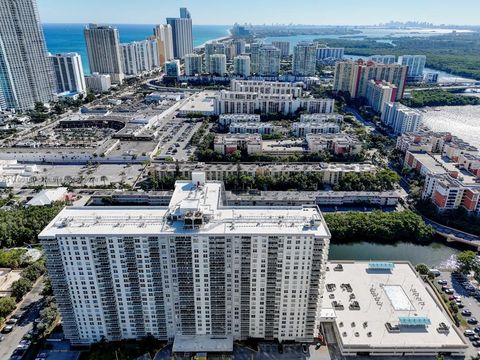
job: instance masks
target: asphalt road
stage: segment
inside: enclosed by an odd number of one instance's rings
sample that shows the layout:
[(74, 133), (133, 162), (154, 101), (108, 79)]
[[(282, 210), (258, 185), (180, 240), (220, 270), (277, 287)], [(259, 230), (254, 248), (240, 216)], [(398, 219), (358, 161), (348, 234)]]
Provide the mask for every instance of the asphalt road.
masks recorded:
[[(26, 333), (32, 329), (34, 320), (38, 318), (42, 305), (42, 298), (41, 293), (44, 287), (42, 279), (34, 287), (31, 292), (27, 294), (20, 306), (22, 308), (29, 306), (28, 310), (25, 311), (24, 314), (17, 324), (13, 329), (11, 333), (1, 335), (4, 336), (4, 340), (0, 344), (0, 359), (5, 360), (9, 359)], [(22, 313), (22, 310), (18, 310), (16, 313)]]

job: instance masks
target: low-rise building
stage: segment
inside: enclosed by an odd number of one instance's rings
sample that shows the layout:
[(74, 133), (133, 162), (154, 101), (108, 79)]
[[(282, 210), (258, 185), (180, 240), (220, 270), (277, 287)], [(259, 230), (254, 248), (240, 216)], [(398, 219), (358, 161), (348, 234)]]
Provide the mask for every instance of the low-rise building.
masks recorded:
[(318, 113), (314, 114), (302, 114), (300, 117), (300, 122), (318, 122), (316, 123), (325, 122), (329, 122), (339, 124), (339, 125), (343, 123), (344, 116), (339, 114), (332, 113), (326, 114), (321, 113)]
[(214, 151), (222, 154), (223, 155), (233, 153), (238, 150), (246, 150), (250, 149), (249, 154), (250, 151), (255, 152), (255, 149), (261, 149), (262, 139), (261, 134), (220, 134), (215, 136), (214, 143)]
[(308, 134), (334, 134), (339, 133), (341, 129), (339, 125), (335, 123), (329, 122), (297, 122), (292, 124), (292, 132), (294, 136), (299, 137), (304, 137)]
[(105, 74), (94, 73), (89, 76), (86, 76), (85, 79), (86, 85), (88, 89), (96, 93), (101, 93), (109, 91), (112, 86), (111, 79), (110, 75), (106, 74)]
[(344, 134), (307, 134), (306, 139), (309, 151), (310, 152), (314, 152), (327, 151), (332, 153), (336, 155), (356, 155), (361, 153), (362, 149), (362, 142), (355, 136)]
[(282, 175), (305, 174), (315, 173), (320, 175), (324, 184), (331, 185), (335, 185), (348, 173), (364, 174), (366, 173), (375, 174), (378, 169), (375, 165), (364, 163), (347, 164), (343, 163), (253, 163), (232, 164), (220, 163), (179, 163), (178, 166), (174, 163), (157, 164), (155, 169), (157, 178), (168, 177), (175, 177), (179, 176), (187, 178), (191, 177), (192, 172), (200, 171), (205, 172), (208, 180), (213, 180), (222, 181), (226, 179), (230, 176), (244, 175), (255, 176), (263, 175), (277, 177)]
[(29, 180), (36, 175), (39, 171), (35, 164), (19, 164), (16, 159), (7, 159), (5, 160), (0, 160), (0, 188), (20, 187), (28, 183)]
[(229, 127), (229, 132), (235, 134), (258, 134), (265, 135), (272, 134), (274, 128), (271, 123), (251, 122), (252, 123), (245, 122), (240, 123), (231, 123)]
[(260, 122), (261, 120), (260, 115), (254, 114), (223, 114), (219, 116), (219, 118), (218, 123), (223, 127), (228, 127), (233, 123), (247, 123)]
[(402, 262), (364, 262), (344, 261), (328, 263), (322, 308), (319, 312), (322, 333), (329, 344), (335, 344), (342, 356), (355, 358), (360, 356), (405, 357), (419, 356), (434, 357), (440, 354), (447, 354), (464, 358), (468, 345), (457, 326), (453, 325), (441, 301), (423, 280), (410, 263)]

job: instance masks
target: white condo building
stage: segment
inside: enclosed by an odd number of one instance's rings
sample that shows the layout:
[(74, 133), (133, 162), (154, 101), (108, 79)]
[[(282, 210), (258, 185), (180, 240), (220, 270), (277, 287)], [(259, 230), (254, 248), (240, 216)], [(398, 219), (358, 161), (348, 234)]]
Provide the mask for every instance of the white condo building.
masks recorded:
[(396, 62), (396, 56), (392, 55), (373, 55), (371, 56), (370, 56), (369, 60), (379, 63), (388, 64), (395, 64)]
[(316, 71), (316, 58), (317, 46), (315, 43), (301, 42), (294, 47), (293, 60), (293, 75), (298, 76), (314, 76)]
[(47, 259), (47, 266), (58, 305), (62, 315), (64, 336), (74, 345), (90, 344), (102, 340), (139, 339), (151, 334), (158, 339), (171, 340), (177, 335), (231, 335), (236, 339), (255, 338), (302, 341), (311, 341), (318, 335), (319, 321), (317, 311), (321, 303), (325, 265), (328, 254), (330, 233), (317, 206), (291, 207), (239, 207), (222, 205), (222, 184), (218, 182), (205, 182), (205, 173), (192, 173), (192, 181), (178, 181), (169, 207), (92, 207), (66, 208), (39, 234)]
[(280, 50), (273, 46), (264, 45), (259, 49), (258, 58), (258, 75), (263, 76), (275, 77), (279, 75), (280, 69), (280, 62), (281, 54)]
[(221, 54), (226, 55), (226, 48), (224, 43), (216, 42), (218, 41), (214, 41), (212, 42), (206, 43), (204, 48), (205, 58), (205, 63), (206, 71), (210, 73), (210, 57), (215, 54)]
[(344, 55), (344, 48), (338, 48), (322, 47), (318, 47), (316, 51), (317, 60), (333, 59), (338, 60), (339, 60), (343, 59)]
[(204, 73), (203, 72), (203, 65), (202, 58), (200, 55), (196, 54), (187, 54), (184, 59), (185, 65), (185, 75), (188, 76), (193, 76)]
[(290, 53), (290, 42), (286, 41), (273, 41), (272, 44), (275, 47), (280, 50), (281, 56), (282, 57), (288, 57)]
[(88, 89), (96, 93), (100, 93), (107, 92), (112, 86), (110, 75), (106, 74), (105, 74), (94, 73), (89, 76), (86, 76), (85, 79), (86, 85)]
[(381, 119), (383, 123), (393, 129), (396, 134), (402, 134), (412, 132), (417, 132), (422, 124), (423, 117), (421, 112), (408, 107), (400, 103), (396, 102), (385, 103)]
[(33, 108), (36, 102), (47, 103), (54, 99), (55, 85), (53, 70), (49, 59), (42, 28), (37, 7), (36, 0), (1, 0), (0, 5), (0, 109), (6, 109), (27, 110)]
[(167, 18), (167, 24), (170, 25), (172, 30), (174, 58), (179, 59), (183, 59), (185, 55), (193, 52), (193, 30), (192, 19), (190, 14), (186, 8), (180, 8), (180, 18)]
[(93, 24), (89, 24), (84, 30), (86, 45), (90, 68), (91, 73), (96, 72), (102, 74), (106, 74), (110, 75), (112, 83), (123, 83), (124, 75), (122, 64), (122, 55), (120, 45), (119, 34), (118, 29), (113, 27)]
[(249, 77), (251, 74), (251, 61), (250, 56), (246, 55), (239, 55), (234, 58), (234, 73), (235, 75), (239, 75), (245, 77)]
[(58, 54), (50, 54), (50, 57), (55, 75), (57, 93), (72, 92), (72, 93), (85, 94), (86, 92), (86, 86), (81, 57), (78, 53), (62, 53)]
[(222, 54), (214, 54), (209, 57), (209, 67), (208, 72), (211, 74), (219, 76), (224, 76), (226, 73), (226, 55)]
[(409, 81), (419, 81), (423, 80), (423, 73), (425, 68), (426, 62), (426, 55), (403, 55), (398, 58), (398, 62), (399, 64), (408, 66), (408, 77)]
[(124, 44), (121, 44), (123, 63), (123, 67), (125, 74), (134, 76), (154, 70), (156, 68), (160, 67), (160, 60), (158, 42), (152, 39)]

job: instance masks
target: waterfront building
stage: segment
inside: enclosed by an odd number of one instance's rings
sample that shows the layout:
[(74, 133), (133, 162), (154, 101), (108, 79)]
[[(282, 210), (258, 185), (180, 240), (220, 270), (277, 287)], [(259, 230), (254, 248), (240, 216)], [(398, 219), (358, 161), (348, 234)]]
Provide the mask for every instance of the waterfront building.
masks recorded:
[(167, 24), (171, 26), (172, 31), (173, 45), (173, 51), (175, 59), (183, 59), (186, 54), (193, 53), (193, 30), (192, 19), (190, 14), (186, 8), (180, 8), (180, 18), (167, 18)]
[(173, 60), (165, 63), (165, 67), (164, 71), (166, 76), (175, 77), (177, 77), (181, 75), (181, 71), (180, 60)]
[(314, 76), (316, 72), (316, 56), (317, 46), (315, 43), (301, 42), (294, 47), (293, 60), (293, 75), (298, 76)]
[(55, 77), (47, 50), (37, 6), (36, 0), (9, 0), (0, 2), (0, 109), (13, 109), (21, 111), (32, 109), (37, 102), (48, 103), (54, 100), (55, 84)]
[(258, 73), (260, 76), (273, 77), (277, 77), (280, 72), (280, 51), (275, 47), (271, 45), (263, 45), (259, 50), (259, 64)]
[(420, 111), (407, 107), (400, 103), (394, 102), (390, 102), (385, 104), (383, 110), (381, 119), (384, 124), (392, 129), (395, 134), (401, 134), (409, 132), (416, 132), (420, 127), (422, 123), (423, 117)]
[(281, 57), (288, 57), (290, 54), (290, 42), (286, 41), (274, 41), (273, 40), (272, 45), (281, 51), (280, 52)]
[(202, 58), (200, 55), (196, 54), (187, 54), (184, 59), (184, 63), (185, 75), (188, 76), (193, 76), (198, 75), (203, 73), (203, 65)]
[(90, 68), (91, 73), (96, 72), (102, 74), (106, 74), (110, 75), (112, 83), (123, 83), (124, 75), (122, 63), (122, 55), (120, 45), (119, 34), (118, 29), (113, 27), (104, 25), (90, 24), (85, 27), (84, 32), (85, 39)]
[(338, 48), (322, 47), (318, 47), (316, 51), (316, 54), (317, 60), (339, 60), (343, 59), (344, 55), (344, 48)]
[(205, 63), (206, 71), (210, 73), (210, 57), (215, 54), (221, 54), (225, 55), (226, 53), (226, 48), (224, 43), (214, 41), (205, 44), (204, 53), (205, 51)]
[(61, 53), (57, 54), (50, 54), (50, 57), (55, 75), (57, 93), (63, 93), (70, 92), (68, 93), (86, 94), (86, 85), (81, 58), (78, 53)]
[(423, 79), (426, 62), (426, 55), (404, 55), (399, 57), (398, 62), (400, 64), (408, 67), (408, 81), (415, 82), (422, 81)]
[(90, 90), (96, 93), (101, 93), (109, 91), (112, 85), (110, 75), (106, 74), (93, 73), (90, 75), (85, 77), (86, 87)]
[(136, 76), (142, 73), (154, 70), (156, 68), (160, 67), (160, 58), (158, 44), (157, 40), (145, 40), (121, 45), (124, 73), (128, 75), (132, 75)]
[(387, 103), (395, 102), (396, 97), (397, 87), (390, 83), (384, 81), (376, 80), (371, 80), (367, 86), (366, 98), (368, 103), (376, 113), (382, 113), (385, 105)]
[(157, 25), (154, 29), (154, 36), (157, 41), (159, 50), (159, 59), (160, 67), (164, 65), (166, 61), (170, 61), (174, 59), (173, 41), (172, 26), (164, 23), (163, 25)]
[(213, 75), (219, 76), (223, 76), (227, 73), (226, 66), (226, 55), (222, 54), (214, 54), (209, 57), (209, 73)]
[(249, 56), (247, 55), (239, 55), (234, 58), (234, 74), (237, 75), (245, 77), (249, 77), (251, 74), (251, 60)]
[(318, 335), (320, 324), (318, 315), (324, 288), (323, 281), (330, 240), (329, 230), (317, 206), (282, 207), (247, 207), (223, 206), (222, 183), (207, 181), (204, 173), (193, 172), (189, 181), (177, 181), (169, 207), (66, 207), (39, 235), (46, 257), (46, 262), (54, 293), (63, 319), (62, 325), (65, 336), (73, 345), (88, 345), (102, 340), (143, 339), (149, 334), (161, 340), (171, 340), (180, 335), (199, 335), (232, 336), (236, 340), (255, 338), (283, 341), (313, 341)]
[(354, 61), (350, 60), (336, 62), (333, 90), (337, 92), (348, 92), (352, 98), (361, 98), (366, 96), (367, 87), (370, 80), (382, 80), (391, 83), (397, 87), (396, 102), (402, 99), (406, 83), (408, 66), (397, 64), (384, 64), (371, 61), (366, 62), (362, 60)]
[(369, 57), (369, 60), (379, 63), (388, 64), (392, 64), (396, 63), (396, 56), (392, 55), (373, 55)]

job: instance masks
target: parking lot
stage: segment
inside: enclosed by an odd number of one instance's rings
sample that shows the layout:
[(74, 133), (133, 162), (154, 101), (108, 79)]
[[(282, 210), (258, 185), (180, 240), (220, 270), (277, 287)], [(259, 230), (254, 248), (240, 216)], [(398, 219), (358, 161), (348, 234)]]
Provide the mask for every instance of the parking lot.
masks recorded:
[(159, 159), (171, 157), (180, 161), (187, 161), (190, 156), (194, 154), (195, 148), (189, 144), (190, 140), (195, 132), (199, 129), (202, 123), (188, 120), (189, 119), (177, 118), (173, 118), (162, 127), (163, 136), (160, 141), (159, 151), (156, 157)]
[[(450, 299), (453, 297), (457, 297), (459, 310), (458, 314), (460, 319), (464, 319), (467, 324), (464, 330), (469, 329), (473, 331), (476, 335), (469, 337), (470, 346), (467, 353), (467, 359), (471, 356), (476, 356), (480, 350), (480, 291), (476, 285), (469, 281), (464, 277), (458, 276), (450, 272), (442, 272), (440, 277), (436, 278), (435, 281), (438, 289)], [(447, 290), (442, 290), (442, 284), (439, 284), (439, 281), (446, 281)], [(449, 290), (453, 290), (453, 294), (448, 294), (445, 292)]]

